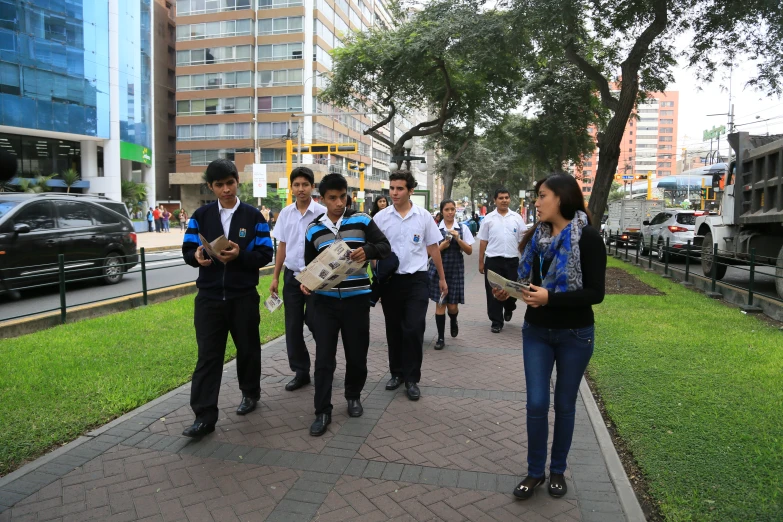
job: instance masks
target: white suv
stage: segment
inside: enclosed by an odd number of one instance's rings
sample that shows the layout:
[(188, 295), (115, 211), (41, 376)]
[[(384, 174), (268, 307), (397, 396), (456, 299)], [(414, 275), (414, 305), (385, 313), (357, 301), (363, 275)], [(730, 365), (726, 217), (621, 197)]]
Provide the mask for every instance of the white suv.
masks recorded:
[(670, 254), (679, 255), (687, 250), (689, 240), (691, 244), (690, 255), (698, 255), (700, 250), (693, 247), (695, 224), (695, 214), (694, 210), (672, 209), (667, 209), (654, 216), (652, 220), (643, 222), (640, 240), (641, 254), (647, 254), (652, 240), (653, 248), (656, 252), (659, 260), (663, 260), (667, 239), (669, 240)]

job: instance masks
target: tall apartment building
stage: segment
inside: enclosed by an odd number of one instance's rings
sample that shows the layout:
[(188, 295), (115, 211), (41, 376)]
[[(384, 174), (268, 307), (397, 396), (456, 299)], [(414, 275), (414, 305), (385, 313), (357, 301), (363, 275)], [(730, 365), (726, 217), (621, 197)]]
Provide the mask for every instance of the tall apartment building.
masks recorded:
[[(253, 162), (267, 164), (267, 181), (272, 185), (285, 176), (285, 140), (289, 135), (295, 143), (358, 143), (358, 154), (302, 155), (301, 164), (313, 167), (317, 180), (327, 172), (338, 172), (347, 176), (352, 192), (359, 189), (359, 174), (347, 169), (348, 162), (363, 162), (366, 167), (365, 191), (370, 194), (387, 189), (390, 158), (389, 148), (361, 132), (383, 116), (348, 113), (318, 102), (315, 95), (326, 86), (324, 76), (332, 67), (331, 50), (342, 45), (342, 38), (350, 31), (362, 31), (376, 24), (391, 26), (392, 20), (383, 0), (219, 0), (178, 0), (176, 4), (177, 43), (176, 48), (176, 172), (170, 175), (171, 185), (179, 185), (183, 204), (188, 210), (215, 198), (202, 184), (202, 175), (206, 165), (216, 158), (228, 158), (236, 163), (242, 182), (250, 181)], [(396, 121), (397, 136), (419, 120), (399, 116)]]
[(179, 188), (169, 186), (169, 174), (176, 171), (176, 104), (175, 100), (176, 38), (176, 30), (173, 4), (176, 0), (154, 0), (154, 74), (155, 80), (154, 91), (155, 151), (156, 193), (157, 201), (179, 200)]
[[(644, 103), (640, 104), (628, 120), (621, 144), (621, 151), (616, 174), (629, 175), (646, 175), (650, 173), (657, 178), (675, 174), (677, 169), (677, 133), (679, 105), (679, 91), (667, 91), (662, 93), (650, 93)], [(576, 174), (586, 198), (590, 196), (598, 163), (599, 151), (597, 146), (592, 155), (583, 158), (581, 171), (577, 170)], [(589, 131), (595, 135), (596, 129), (591, 127)]]
[[(147, 185), (149, 201), (155, 199), (152, 109), (153, 105), (152, 36), (152, 9), (150, 0), (54, 0), (40, 1), (4, 0), (0, 5), (0, 146), (17, 157), (19, 176), (56, 175), (71, 167), (80, 172), (82, 179), (75, 190), (106, 195), (117, 200), (121, 199), (121, 174), (138, 169)], [(63, 190), (63, 183), (55, 179), (49, 183), (54, 190)]]

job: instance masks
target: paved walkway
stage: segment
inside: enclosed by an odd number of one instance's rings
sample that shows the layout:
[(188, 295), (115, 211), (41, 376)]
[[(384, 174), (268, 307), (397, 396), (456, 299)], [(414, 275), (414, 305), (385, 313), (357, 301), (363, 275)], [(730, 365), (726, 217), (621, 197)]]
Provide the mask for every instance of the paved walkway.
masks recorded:
[[(574, 440), (567, 475), (570, 491), (564, 499), (551, 499), (542, 486), (528, 502), (515, 501), (510, 493), (526, 471), (525, 392), (520, 329), (523, 315), (521, 309), (501, 334), (490, 334), (486, 311), (482, 277), (471, 267), (465, 291), (470, 302), (460, 312), (460, 337), (448, 340), (445, 351), (433, 351), (435, 327), (432, 317), (428, 323), (420, 402), (409, 402), (402, 388), (390, 393), (383, 388), (388, 376), (383, 314), (379, 308), (373, 309), (368, 381), (363, 395), (364, 417), (348, 418), (341, 394), (342, 380), (335, 381), (333, 421), (324, 437), (312, 438), (307, 430), (314, 417), (312, 385), (293, 393), (283, 390), (290, 374), (282, 338), (263, 346), (263, 396), (257, 411), (243, 418), (233, 413), (240, 399), (233, 363), (227, 365), (220, 399), (221, 415), (216, 432), (197, 443), (179, 435), (192, 421), (186, 385), (0, 481), (0, 520), (213, 521), (305, 521), (458, 520), (593, 521), (608, 522), (635, 519), (624, 512), (619, 499), (625, 494), (615, 468), (611, 477), (584, 402), (578, 399)], [(336, 379), (344, 375), (344, 361), (339, 357)], [(475, 268), (475, 256), (467, 265)]]
[(157, 249), (167, 247), (174, 249), (181, 248), (184, 236), (184, 232), (178, 227), (176, 229), (172, 228), (170, 233), (151, 233), (147, 232), (137, 234), (137, 245), (139, 249), (143, 247), (146, 249), (155, 248)]

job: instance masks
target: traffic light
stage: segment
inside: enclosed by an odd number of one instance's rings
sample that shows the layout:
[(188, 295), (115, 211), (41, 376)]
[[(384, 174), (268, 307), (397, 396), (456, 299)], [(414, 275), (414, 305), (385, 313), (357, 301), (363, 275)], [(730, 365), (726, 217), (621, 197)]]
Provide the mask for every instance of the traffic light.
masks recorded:
[(348, 163), (347, 168), (352, 171), (364, 172), (366, 169), (366, 167), (364, 163)]
[(704, 187), (701, 189), (702, 195), (702, 199), (709, 201), (714, 201), (715, 199), (715, 193), (714, 188), (710, 187)]
[(318, 144), (308, 145), (300, 147), (296, 146), (292, 147), (294, 153), (321, 154), (342, 152), (349, 153), (358, 153), (358, 145), (355, 143), (350, 143), (348, 144)]
[(647, 174), (636, 174), (635, 177), (636, 180), (647, 180), (648, 176)]
[(620, 174), (615, 174), (614, 178), (616, 182), (617, 181), (622, 181), (622, 175)]

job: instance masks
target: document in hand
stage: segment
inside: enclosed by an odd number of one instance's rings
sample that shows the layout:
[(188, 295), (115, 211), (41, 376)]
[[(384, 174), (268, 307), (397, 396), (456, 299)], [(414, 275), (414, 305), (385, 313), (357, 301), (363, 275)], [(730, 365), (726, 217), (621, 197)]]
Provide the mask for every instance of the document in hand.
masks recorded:
[(311, 291), (318, 290), (328, 290), (335, 287), (349, 276), (364, 269), (364, 262), (355, 262), (350, 259), (351, 250), (343, 240), (338, 239), (316, 257), (296, 278), (302, 284)]
[(203, 235), (199, 234), (199, 237), (204, 248), (208, 255), (214, 260), (218, 260), (217, 254), (222, 251), (230, 248), (230, 243), (224, 235), (220, 236), (210, 243), (205, 239)]
[(522, 292), (523, 288), (526, 291), (530, 289), (529, 284), (519, 282), (511, 281), (490, 270), (487, 273), (487, 279), (489, 284), (494, 288), (505, 291), (512, 297), (519, 299), (523, 298)]
[(264, 305), (269, 312), (275, 312), (279, 307), (283, 305), (283, 300), (276, 294), (271, 294), (270, 297), (265, 300)]

